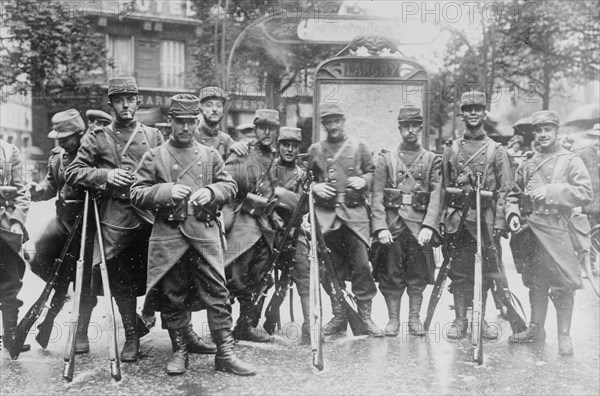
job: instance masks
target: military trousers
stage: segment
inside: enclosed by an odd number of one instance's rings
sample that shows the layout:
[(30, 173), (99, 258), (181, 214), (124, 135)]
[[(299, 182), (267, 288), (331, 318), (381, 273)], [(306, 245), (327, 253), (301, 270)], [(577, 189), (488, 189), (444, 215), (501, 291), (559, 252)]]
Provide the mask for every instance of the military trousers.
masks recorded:
[(22, 301), (16, 298), (22, 287), (22, 281), (25, 270), (25, 264), (21, 258), (0, 238), (0, 301), (1, 309), (7, 311), (17, 309), (23, 305)]
[(161, 305), (161, 313), (162, 327), (166, 329), (178, 329), (186, 327), (190, 322), (190, 307), (195, 303), (194, 299), (200, 299), (207, 309), (207, 316), (209, 329), (213, 333), (218, 330), (225, 329), (231, 329), (232, 325), (231, 308), (228, 291), (224, 280), (214, 267), (207, 263), (194, 249), (190, 248), (162, 278), (159, 282), (160, 290), (162, 290)]
[(406, 288), (408, 295), (417, 294), (421, 294), (427, 285), (432, 280), (434, 268), (429, 266), (426, 254), (432, 255), (432, 251), (430, 247), (424, 247), (419, 245), (416, 238), (412, 234), (408, 228), (404, 228), (394, 239), (393, 243), (387, 247), (384, 259), (385, 261), (386, 273), (382, 275), (379, 281), (379, 288), (385, 298), (392, 297), (401, 297)]
[[(477, 249), (477, 244), (475, 239), (467, 229), (463, 229), (458, 238), (456, 251), (443, 251), (444, 255), (452, 254), (453, 260), (448, 275), (452, 282), (449, 287), (450, 293), (464, 294), (472, 297), (474, 288), (474, 278), (475, 256)], [(483, 282), (483, 289), (484, 295), (492, 287), (493, 277), (495, 272), (487, 257), (485, 246), (482, 246)]]
[(226, 268), (227, 287), (230, 293), (232, 298), (237, 298), (241, 302), (249, 302), (264, 274), (266, 264), (271, 253), (268, 244), (262, 236), (252, 247), (237, 258)]
[(351, 278), (352, 286), (352, 291), (358, 300), (370, 300), (376, 295), (377, 290), (369, 260), (367, 245), (351, 229), (344, 225), (338, 229), (324, 234), (325, 243), (332, 253), (334, 258), (334, 267), (341, 282)]

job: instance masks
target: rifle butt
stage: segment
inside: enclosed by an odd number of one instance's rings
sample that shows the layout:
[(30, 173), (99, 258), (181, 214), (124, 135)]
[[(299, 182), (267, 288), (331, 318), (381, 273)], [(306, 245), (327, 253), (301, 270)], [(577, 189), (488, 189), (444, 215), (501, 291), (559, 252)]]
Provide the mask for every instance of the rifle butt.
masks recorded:
[(48, 311), (45, 318), (43, 322), (38, 325), (38, 333), (35, 338), (39, 345), (43, 348), (47, 348), (52, 333), (55, 317), (56, 319), (57, 314), (52, 312), (53, 311)]

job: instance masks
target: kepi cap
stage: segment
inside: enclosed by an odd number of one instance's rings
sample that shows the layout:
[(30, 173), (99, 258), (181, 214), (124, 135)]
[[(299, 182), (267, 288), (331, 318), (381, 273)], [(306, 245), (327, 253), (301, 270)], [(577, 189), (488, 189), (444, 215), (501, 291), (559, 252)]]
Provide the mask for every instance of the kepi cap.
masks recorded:
[(255, 111), (255, 117), (253, 122), (256, 126), (256, 124), (269, 124), (279, 126), (280, 124), (279, 117), (279, 113), (277, 110), (267, 109), (260, 109)]
[(200, 102), (202, 102), (207, 99), (214, 98), (221, 99), (224, 103), (226, 100), (226, 96), (224, 91), (220, 87), (214, 86), (208, 86), (210, 87), (205, 87), (200, 90), (198, 95)]
[(119, 78), (114, 78), (109, 80), (108, 85), (108, 96), (120, 94), (139, 94), (138, 86), (135, 77), (121, 77)]
[(465, 92), (461, 95), (460, 104), (461, 109), (466, 106), (473, 105), (477, 105), (481, 106), (486, 107), (486, 96), (484, 92), (478, 91), (472, 90), (474, 91)]
[(277, 140), (278, 142), (283, 141), (289, 141), (302, 142), (301, 132), (301, 128), (289, 127), (281, 127), (279, 131), (279, 135)]
[(588, 131), (587, 134), (589, 136), (596, 137), (600, 137), (600, 123), (598, 123), (594, 125), (592, 130)]
[(320, 107), (320, 118), (323, 118), (328, 116), (337, 115), (344, 115), (344, 112), (340, 106), (336, 104), (330, 103), (323, 103)]
[(561, 125), (560, 124), (560, 119), (558, 113), (554, 111), (548, 110), (545, 110), (536, 112), (531, 115), (532, 121), (533, 126), (541, 124), (553, 124), (557, 126)]
[(170, 116), (180, 118), (196, 118), (201, 111), (200, 106), (200, 102), (199, 98), (194, 95), (188, 94), (177, 94), (179, 95), (174, 95), (171, 99), (170, 107), (168, 113)]
[(400, 108), (398, 118), (398, 122), (411, 121), (418, 121), (422, 122), (423, 118), (421, 114), (421, 109), (411, 104), (403, 104)]
[(86, 118), (89, 120), (93, 119), (97, 120), (101, 120), (106, 122), (110, 124), (111, 122), (112, 124), (112, 116), (105, 112), (100, 110), (91, 109), (86, 111)]
[(67, 137), (76, 133), (83, 133), (85, 129), (85, 124), (79, 112), (75, 109), (70, 109), (55, 114), (51, 119), (52, 129), (48, 134), (48, 138), (53, 139), (58, 139)]

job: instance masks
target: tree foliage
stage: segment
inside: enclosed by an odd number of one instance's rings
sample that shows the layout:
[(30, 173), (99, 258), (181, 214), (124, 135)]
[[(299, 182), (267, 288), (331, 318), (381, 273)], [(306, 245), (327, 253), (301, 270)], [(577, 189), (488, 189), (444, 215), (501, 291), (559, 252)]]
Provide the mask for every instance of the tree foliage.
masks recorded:
[(554, 83), (564, 78), (579, 82), (589, 79), (597, 79), (600, 72), (600, 4), (597, 0), (583, 0), (571, 2), (517, 0), (513, 2), (513, 9), (527, 10), (527, 12), (507, 12), (500, 15), (496, 31), (499, 49), (497, 56), (498, 76), (504, 81), (519, 89), (527, 91), (541, 98), (543, 109), (548, 109)]
[(45, 98), (55, 100), (64, 95), (65, 91), (72, 92), (82, 88), (81, 83), (93, 77), (94, 73), (103, 73), (106, 62), (106, 56), (104, 35), (92, 33), (91, 21), (70, 3), (64, 3), (48, 0), (20, 0), (4, 4), (3, 25), (8, 28), (3, 30), (0, 53), (0, 85), (7, 86), (20, 82), (43, 94)]

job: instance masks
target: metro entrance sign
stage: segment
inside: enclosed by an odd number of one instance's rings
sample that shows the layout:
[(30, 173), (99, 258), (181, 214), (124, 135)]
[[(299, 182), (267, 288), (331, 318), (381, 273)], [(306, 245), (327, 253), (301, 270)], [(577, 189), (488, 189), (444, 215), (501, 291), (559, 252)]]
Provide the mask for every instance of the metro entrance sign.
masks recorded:
[(326, 44), (344, 44), (356, 36), (377, 35), (393, 38), (397, 43), (405, 45), (427, 44), (435, 40), (440, 34), (440, 29), (434, 26), (428, 26), (426, 30), (419, 20), (402, 21), (401, 18), (379, 18), (339, 15), (335, 15), (328, 19), (310, 18), (303, 19), (298, 25), (297, 30), (298, 38), (304, 41), (315, 42)]

